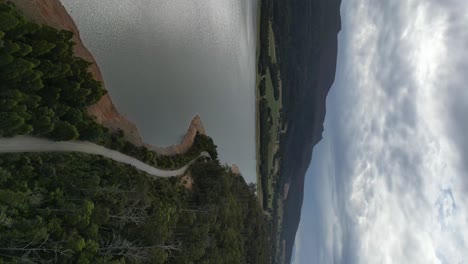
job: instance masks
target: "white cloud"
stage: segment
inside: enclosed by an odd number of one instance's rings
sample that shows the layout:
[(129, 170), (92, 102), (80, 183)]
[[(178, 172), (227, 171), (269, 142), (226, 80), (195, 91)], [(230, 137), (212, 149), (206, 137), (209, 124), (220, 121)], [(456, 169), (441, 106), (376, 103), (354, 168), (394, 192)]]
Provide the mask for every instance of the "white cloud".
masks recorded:
[(345, 148), (346, 165), (343, 173), (348, 173), (350, 190), (345, 196), (347, 213), (354, 229), (354, 239), (358, 242), (356, 256), (358, 263), (468, 263), (468, 196), (463, 186), (467, 171), (463, 170), (461, 155), (465, 152), (452, 138), (450, 129), (457, 129), (451, 123), (450, 104), (456, 96), (466, 96), (461, 102), (467, 102), (466, 93), (453, 85), (453, 79), (468, 80), (465, 76), (466, 69), (460, 69), (458, 63), (468, 58), (465, 45), (468, 38), (462, 39), (456, 34), (461, 26), (468, 24), (468, 5), (462, 1), (452, 1), (445, 5), (438, 1), (412, 0), (391, 1), (351, 0), (344, 5), (343, 29), (347, 37), (340, 45), (344, 51), (344, 67), (338, 76), (347, 87), (334, 87), (341, 100), (346, 102), (332, 122), (338, 128), (340, 137), (347, 141)]
[(293, 264), (298, 264), (303, 263), (301, 260), (301, 256), (303, 255), (301, 252), (301, 246), (302, 240), (300, 239), (296, 239), (294, 245), (292, 257), (291, 262)]

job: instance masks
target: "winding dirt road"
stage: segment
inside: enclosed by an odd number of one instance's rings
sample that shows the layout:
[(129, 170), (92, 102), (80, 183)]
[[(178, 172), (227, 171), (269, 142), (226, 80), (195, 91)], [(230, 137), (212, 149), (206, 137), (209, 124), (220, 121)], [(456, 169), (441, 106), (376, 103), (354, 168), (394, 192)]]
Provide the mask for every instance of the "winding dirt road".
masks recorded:
[(207, 152), (203, 152), (196, 158), (181, 168), (174, 170), (164, 170), (153, 167), (134, 158), (116, 151), (89, 142), (79, 141), (70, 141), (58, 142), (31, 137), (19, 136), (20, 137), (8, 138), (0, 138), (0, 153), (10, 153), (33, 152), (77, 152), (89, 154), (99, 155), (113, 160), (119, 162), (134, 166), (134, 167), (151, 175), (159, 177), (170, 177), (182, 175), (194, 161), (201, 157), (211, 157)]

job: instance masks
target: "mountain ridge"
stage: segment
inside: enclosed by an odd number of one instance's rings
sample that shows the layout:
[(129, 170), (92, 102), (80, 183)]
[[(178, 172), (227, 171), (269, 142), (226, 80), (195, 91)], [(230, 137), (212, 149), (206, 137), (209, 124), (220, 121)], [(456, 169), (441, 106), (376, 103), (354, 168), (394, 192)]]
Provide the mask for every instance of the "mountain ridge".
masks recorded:
[[(284, 86), (283, 100), (288, 127), (288, 131), (282, 140), (283, 157), (282, 176), (289, 188), (284, 208), (281, 238), (285, 246), (285, 262), (290, 263), (292, 256), (294, 243), (300, 220), (303, 201), (305, 176), (311, 160), (314, 146), (322, 139), (323, 125), (326, 112), (326, 97), (335, 80), (338, 45), (338, 34), (341, 29), (341, 21), (340, 10), (341, 0), (318, 0), (312, 1), (294, 0), (285, 4), (275, 1), (276, 8), (274, 17), (280, 17), (276, 21), (276, 35), (282, 36), (289, 35), (287, 42), (284, 37), (279, 46), (287, 46), (280, 51), (280, 57), (288, 59), (282, 60), (281, 71), (286, 77), (286, 82)], [(284, 8), (289, 8), (294, 15), (289, 18), (290, 28), (283, 26), (288, 20), (282, 21), (278, 12), (283, 12)], [(288, 5), (288, 7), (281, 7), (281, 5)]]

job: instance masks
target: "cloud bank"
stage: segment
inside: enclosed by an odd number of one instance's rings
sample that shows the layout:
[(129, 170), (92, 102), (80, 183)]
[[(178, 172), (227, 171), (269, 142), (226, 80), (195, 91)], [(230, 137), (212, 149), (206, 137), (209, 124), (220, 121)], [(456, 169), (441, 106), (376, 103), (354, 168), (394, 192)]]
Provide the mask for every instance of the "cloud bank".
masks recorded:
[[(327, 113), (323, 146), (314, 150), (314, 159), (325, 159), (311, 164), (308, 188), (317, 191), (313, 194), (306, 193), (303, 217), (297, 239), (301, 246), (296, 248), (296, 263), (310, 263), (311, 256), (318, 263), (468, 263), (468, 74), (468, 5), (463, 0), (405, 0), (395, 1), (349, 0), (342, 4), (343, 30), (341, 34), (337, 79), (327, 102)], [(312, 256), (311, 246), (324, 257)], [(314, 236), (319, 229), (322, 234)]]

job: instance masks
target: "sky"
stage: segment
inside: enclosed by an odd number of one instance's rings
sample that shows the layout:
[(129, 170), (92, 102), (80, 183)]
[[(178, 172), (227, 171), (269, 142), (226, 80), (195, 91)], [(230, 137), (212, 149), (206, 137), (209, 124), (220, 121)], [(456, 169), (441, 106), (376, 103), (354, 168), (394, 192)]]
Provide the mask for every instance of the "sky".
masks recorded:
[(357, 263), (436, 263), (447, 264), (468, 263), (468, 88), (468, 2), (460, 0), (344, 0), (341, 7), (342, 30), (339, 36), (338, 62), (336, 79), (327, 99), (327, 111), (323, 140), (315, 147), (311, 164), (306, 176), (305, 195), (301, 221), (295, 244), (293, 264), (334, 263), (352, 264)]

